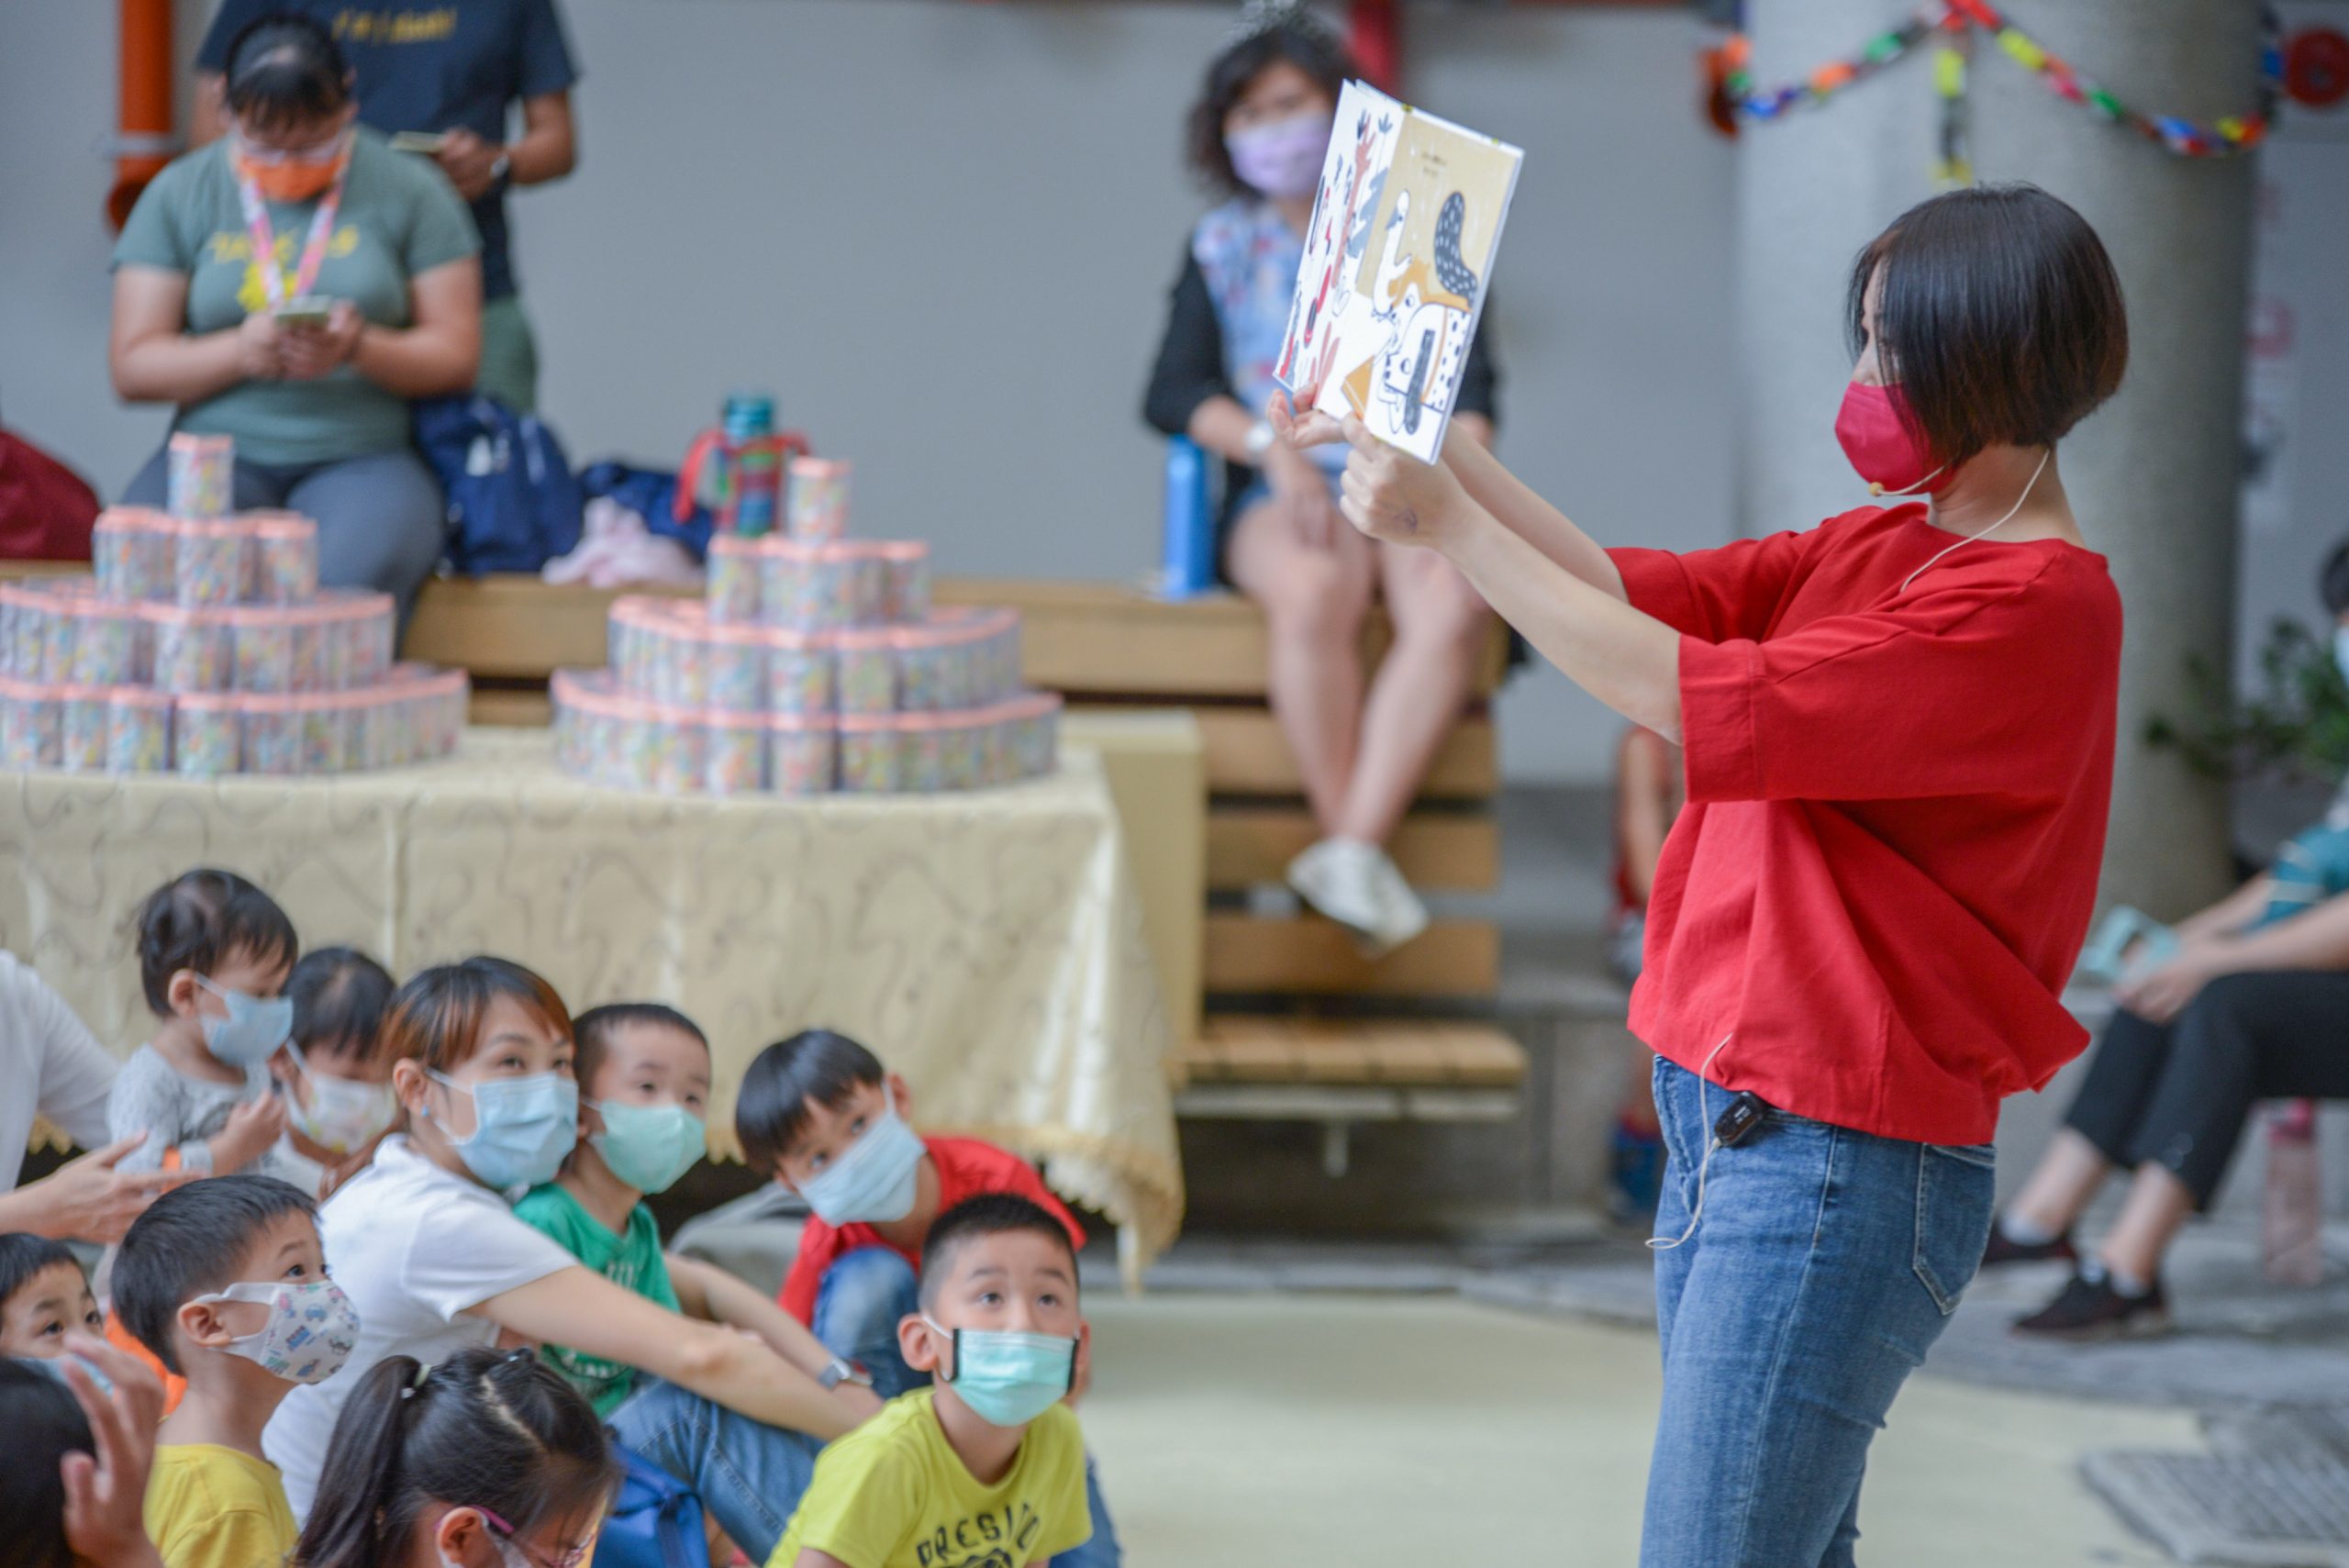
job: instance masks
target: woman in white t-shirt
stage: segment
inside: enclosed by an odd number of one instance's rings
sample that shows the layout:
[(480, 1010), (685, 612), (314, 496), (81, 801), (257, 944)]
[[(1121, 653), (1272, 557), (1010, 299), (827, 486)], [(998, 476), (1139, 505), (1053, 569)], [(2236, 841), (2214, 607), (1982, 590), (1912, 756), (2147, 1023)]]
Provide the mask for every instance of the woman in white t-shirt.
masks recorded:
[(436, 1363), (467, 1346), (507, 1342), (561, 1343), (646, 1373), (610, 1424), (624, 1444), (695, 1487), (710, 1514), (756, 1562), (770, 1554), (807, 1483), (819, 1445), (855, 1425), (855, 1391), (836, 1395), (761, 1343), (719, 1325), (688, 1319), (606, 1279), (512, 1214), (505, 1195), (549, 1179), (578, 1140), (570, 1018), (553, 989), (531, 972), (496, 958), (477, 958), (421, 972), (394, 995), (383, 1032), (409, 1130), (384, 1139), (373, 1159), (322, 1207), (319, 1223), (329, 1266), (362, 1319), (359, 1345), (343, 1374), (289, 1395), (265, 1432), (265, 1452), (281, 1470), (295, 1514), (308, 1514), (340, 1407), (372, 1365), (394, 1354)]
[[(109, 1143), (106, 1110), (117, 1064), (63, 1000), (15, 955), (0, 951), (0, 1232), (19, 1231), (57, 1239), (115, 1242), (156, 1195), (182, 1179), (175, 1173), (120, 1171), (116, 1165), (145, 1142), (144, 1134)], [(45, 1117), (90, 1152), (39, 1181), (16, 1185), (36, 1116)]]

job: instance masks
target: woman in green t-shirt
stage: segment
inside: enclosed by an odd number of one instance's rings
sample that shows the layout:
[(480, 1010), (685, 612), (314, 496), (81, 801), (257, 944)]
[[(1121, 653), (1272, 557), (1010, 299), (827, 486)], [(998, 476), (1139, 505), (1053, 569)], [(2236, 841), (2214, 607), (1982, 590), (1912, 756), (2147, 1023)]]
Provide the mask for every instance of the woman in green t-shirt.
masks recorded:
[[(412, 445), (407, 400), (465, 392), (473, 384), (479, 354), (481, 298), (478, 239), (462, 202), (434, 165), (396, 153), (374, 133), (357, 128), (350, 70), (330, 36), (312, 21), (281, 15), (249, 26), (230, 46), (225, 79), (233, 133), (166, 166), (140, 197), (117, 245), (110, 367), (117, 393), (128, 400), (174, 403), (173, 429), (234, 438), (236, 507), (289, 507), (318, 521), (322, 582), (389, 591), (406, 606), (440, 555), (445, 515), (440, 487)], [(159, 506), (166, 498), (165, 458), (160, 451), (125, 491), (126, 503)]]

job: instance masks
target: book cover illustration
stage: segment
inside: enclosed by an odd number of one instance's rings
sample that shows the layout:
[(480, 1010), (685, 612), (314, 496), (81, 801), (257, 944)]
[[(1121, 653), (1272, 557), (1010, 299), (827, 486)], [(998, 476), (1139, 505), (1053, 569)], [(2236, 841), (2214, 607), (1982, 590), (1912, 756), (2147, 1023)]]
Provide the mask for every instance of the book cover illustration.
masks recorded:
[(1298, 408), (1359, 416), (1377, 438), (1431, 462), (1441, 450), (1522, 159), (1522, 151), (1408, 106), (1360, 83), (1349, 83), (1341, 95), (1276, 374)]

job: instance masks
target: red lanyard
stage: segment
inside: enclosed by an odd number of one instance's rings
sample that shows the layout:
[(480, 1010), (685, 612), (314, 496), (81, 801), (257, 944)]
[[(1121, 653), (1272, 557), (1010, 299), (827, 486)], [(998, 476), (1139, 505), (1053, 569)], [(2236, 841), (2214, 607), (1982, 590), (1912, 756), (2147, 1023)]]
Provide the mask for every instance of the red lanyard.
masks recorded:
[(268, 302), (273, 309), (309, 293), (321, 268), (332, 230), (348, 167), (348, 152), (342, 167), (317, 206), (289, 291), (275, 260), (274, 237), (262, 196), (250, 177), (239, 175), (238, 184), (240, 202)]

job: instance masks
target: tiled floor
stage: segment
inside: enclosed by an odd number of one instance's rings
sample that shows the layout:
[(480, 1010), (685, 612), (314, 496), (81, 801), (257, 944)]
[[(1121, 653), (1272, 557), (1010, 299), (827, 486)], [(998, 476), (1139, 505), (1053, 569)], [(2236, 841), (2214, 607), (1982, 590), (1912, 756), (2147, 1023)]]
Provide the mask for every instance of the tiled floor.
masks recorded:
[[(1182, 1564), (1303, 1564), (1368, 1568), (1533, 1563), (1619, 1568), (1635, 1562), (1642, 1494), (1658, 1385), (1652, 1339), (1642, 1331), (1511, 1314), (1447, 1296), (1155, 1294), (1136, 1301), (1097, 1291), (1088, 1303), (1101, 1371), (1084, 1418), (1129, 1555), (1136, 1568)], [(2161, 1563), (2079, 1484), (2077, 1458), (2091, 1447), (2199, 1448), (2193, 1421), (2184, 1414), (2034, 1398), (1919, 1377), (1904, 1394), (1876, 1451), (1863, 1508), (1863, 1562), (1912, 1568), (2043, 1568)]]

